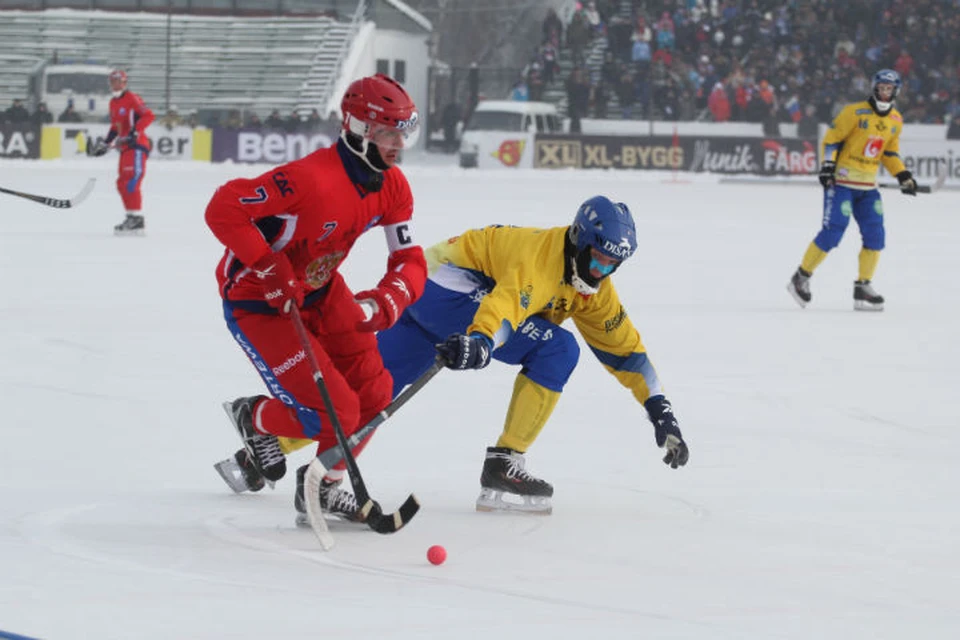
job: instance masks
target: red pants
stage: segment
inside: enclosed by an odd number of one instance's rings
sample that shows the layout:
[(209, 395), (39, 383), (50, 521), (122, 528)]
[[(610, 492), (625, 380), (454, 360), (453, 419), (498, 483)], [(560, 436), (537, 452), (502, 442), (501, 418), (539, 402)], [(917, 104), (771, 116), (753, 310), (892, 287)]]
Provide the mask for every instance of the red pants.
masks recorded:
[[(319, 452), (336, 445), (336, 439), (307, 358), (298, 339), (291, 319), (285, 316), (260, 314), (237, 309), (229, 310), (225, 304), (227, 323), (233, 335), (265, 381), (274, 398), (259, 404), (255, 413), (255, 427), (262, 432), (293, 438), (308, 438), (319, 442)], [(348, 436), (365, 424), (390, 403), (392, 392), (392, 377), (384, 367), (378, 349), (375, 334), (356, 331), (355, 326), (365, 316), (338, 272), (331, 280), (324, 300), (301, 311), (304, 323), (311, 338), (311, 345), (344, 433)]]
[(116, 185), (127, 211), (141, 211), (142, 199), (140, 188), (142, 180), (145, 174), (147, 154), (143, 149), (126, 147), (120, 152), (117, 181)]

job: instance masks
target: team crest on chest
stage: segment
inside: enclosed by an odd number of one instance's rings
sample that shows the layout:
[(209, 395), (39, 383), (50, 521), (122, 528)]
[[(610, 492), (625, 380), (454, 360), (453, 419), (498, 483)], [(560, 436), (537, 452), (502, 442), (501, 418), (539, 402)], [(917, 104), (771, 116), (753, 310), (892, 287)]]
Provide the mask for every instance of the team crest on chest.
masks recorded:
[(327, 283), (345, 255), (344, 251), (339, 251), (319, 256), (312, 261), (306, 268), (306, 283), (313, 289), (318, 289)]
[(520, 292), (520, 304), (523, 309), (527, 309), (529, 307), (533, 293), (533, 285), (526, 285)]

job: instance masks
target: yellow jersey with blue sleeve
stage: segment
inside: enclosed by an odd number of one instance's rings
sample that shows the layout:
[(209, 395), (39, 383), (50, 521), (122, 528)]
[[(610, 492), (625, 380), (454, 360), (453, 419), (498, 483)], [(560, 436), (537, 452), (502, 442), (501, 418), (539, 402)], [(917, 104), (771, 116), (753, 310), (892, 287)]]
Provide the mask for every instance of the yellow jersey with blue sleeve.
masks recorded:
[(469, 231), (426, 249), (430, 280), (447, 289), (469, 293), (480, 291), (482, 297), (467, 334), (477, 332), (492, 338), (495, 348), (503, 344), (527, 318), (538, 315), (558, 326), (571, 317), (585, 341), (602, 364), (642, 403), (652, 396), (664, 394), (639, 334), (621, 303), (611, 278), (603, 278), (596, 294), (589, 296), (581, 295), (565, 280), (564, 245), (568, 227), (542, 229), (516, 227), (493, 226)]
[(881, 163), (892, 176), (905, 170), (905, 166), (899, 155), (899, 139), (902, 131), (903, 121), (901, 114), (893, 107), (883, 117), (875, 112), (869, 100), (846, 105), (836, 117), (823, 138), (822, 161), (834, 161), (836, 165), (836, 183), (852, 189), (865, 190), (875, 189), (878, 169)]

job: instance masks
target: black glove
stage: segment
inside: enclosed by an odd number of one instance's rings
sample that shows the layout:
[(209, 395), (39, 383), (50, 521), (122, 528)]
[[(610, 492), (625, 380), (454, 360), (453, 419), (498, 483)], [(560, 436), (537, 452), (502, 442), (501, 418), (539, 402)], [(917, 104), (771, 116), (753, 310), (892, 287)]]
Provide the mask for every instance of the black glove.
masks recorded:
[(98, 139), (95, 143), (91, 144), (88, 140), (87, 153), (89, 156), (98, 157), (105, 155), (109, 149), (109, 145), (102, 139)]
[(818, 176), (819, 181), (824, 188), (832, 188), (836, 183), (835, 177), (836, 165), (835, 161), (824, 161), (821, 165)]
[(664, 463), (675, 469), (686, 464), (689, 458), (689, 451), (687, 445), (684, 441), (670, 403), (664, 396), (658, 395), (648, 399), (644, 405), (655, 428), (655, 437), (657, 445), (667, 451), (663, 459)]
[(135, 132), (133, 132), (128, 135), (123, 137), (118, 140), (118, 143), (122, 144), (129, 148), (133, 147), (137, 144), (138, 140), (138, 134)]
[(917, 196), (917, 184), (910, 171), (904, 170), (895, 175), (900, 185), (901, 192), (906, 195)]
[(449, 368), (457, 370), (476, 369), (481, 369), (489, 364), (493, 344), (489, 338), (479, 333), (474, 333), (468, 336), (463, 334), (453, 333), (444, 342), (436, 345), (437, 350), (444, 365)]

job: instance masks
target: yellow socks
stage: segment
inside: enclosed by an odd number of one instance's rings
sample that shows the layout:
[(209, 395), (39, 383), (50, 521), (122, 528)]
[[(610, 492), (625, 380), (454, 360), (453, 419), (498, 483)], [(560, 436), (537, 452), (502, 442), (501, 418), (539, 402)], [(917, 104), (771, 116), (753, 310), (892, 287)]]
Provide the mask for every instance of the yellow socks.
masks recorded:
[(314, 441), (309, 439), (298, 439), (280, 436), (278, 436), (278, 440), (281, 451), (286, 455), (287, 455), (308, 445), (314, 443)]
[(821, 249), (813, 242), (811, 242), (803, 258), (800, 266), (807, 273), (812, 274), (817, 267), (821, 264), (828, 254)]
[(878, 265), (880, 255), (880, 251), (863, 248), (859, 254), (859, 280), (864, 281), (872, 280)]
[(512, 398), (508, 409), (503, 432), (496, 444), (499, 447), (505, 447), (524, 453), (534, 441), (552, 413), (561, 394), (545, 388), (520, 373), (516, 379)]

